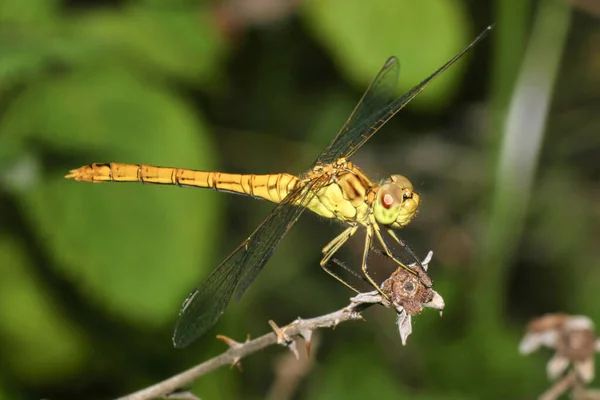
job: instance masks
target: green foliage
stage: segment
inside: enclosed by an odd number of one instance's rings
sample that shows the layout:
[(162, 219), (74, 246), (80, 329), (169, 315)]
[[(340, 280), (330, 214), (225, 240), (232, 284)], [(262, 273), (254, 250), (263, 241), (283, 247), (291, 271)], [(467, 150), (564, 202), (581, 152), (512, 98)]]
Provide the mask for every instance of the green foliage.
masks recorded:
[(71, 27), (71, 34), (76, 37), (82, 37), (100, 51), (99, 57), (105, 62), (109, 60), (111, 64), (116, 60), (130, 68), (145, 72), (150, 72), (160, 78), (175, 77), (193, 82), (207, 84), (215, 77), (217, 64), (226, 47), (211, 28), (210, 16), (201, 10), (194, 12), (172, 10), (160, 8), (136, 7), (120, 11), (102, 11), (82, 16), (74, 21)]
[[(212, 267), (212, 250), (219, 231), (220, 206), (214, 197), (161, 188), (83, 185), (62, 178), (69, 168), (92, 162), (115, 161), (176, 165), (206, 169), (215, 169), (214, 145), (202, 116), (168, 81), (183, 80), (195, 85), (215, 79), (216, 66), (225, 49), (201, 10), (195, 15), (182, 10), (166, 13), (140, 8), (112, 11), (105, 10), (60, 14), (51, 1), (19, 6), (3, 4), (1, 15), (6, 24), (0, 32), (0, 91), (8, 101), (0, 122), (0, 164), (5, 168), (0, 180), (14, 196), (17, 208), (33, 230), (54, 269), (53, 273), (72, 284), (78, 298), (105, 312), (146, 329), (171, 325), (186, 294)], [(91, 345), (76, 327), (76, 321), (66, 319), (54, 306), (47, 282), (36, 281), (31, 259), (4, 240), (0, 264), (4, 266), (2, 283), (8, 287), (2, 291), (3, 316), (0, 331), (14, 351), (6, 353), (13, 373), (29, 380), (57, 380), (82, 368)]]
[[(360, 88), (366, 87), (381, 68), (388, 57), (395, 55), (400, 58), (401, 66), (399, 89), (403, 92), (409, 89), (438, 68), (468, 42), (470, 32), (463, 7), (460, 2), (444, 0), (420, 1), (376, 0), (370, 1), (368, 7), (361, 1), (329, 0), (308, 0), (304, 10), (308, 25), (313, 33), (332, 54), (341, 72)], [(421, 107), (441, 106), (446, 102), (460, 72), (460, 67), (452, 69), (446, 73), (413, 102)]]
[(381, 398), (401, 398), (406, 396), (406, 391), (398, 381), (376, 361), (370, 362), (374, 350), (373, 346), (363, 345), (356, 352), (335, 354), (328, 363), (323, 364), (319, 375), (311, 389), (308, 398), (321, 400), (336, 397), (352, 400), (368, 398), (376, 391)]
[(56, 0), (24, 0), (17, 2), (4, 2), (0, 3), (0, 20), (5, 24), (23, 24), (50, 23), (58, 16), (56, 11), (60, 3)]
[(49, 292), (35, 275), (21, 245), (13, 239), (5, 238), (0, 241), (0, 273), (2, 277), (0, 281), (0, 330), (3, 339), (1, 347), (4, 361), (15, 374), (27, 381), (48, 381), (64, 379), (81, 368), (90, 355), (81, 331), (77, 329), (75, 322), (65, 319)]
[[(137, 321), (159, 324), (172, 319), (184, 293), (190, 290), (190, 282), (197, 282), (202, 272), (198, 265), (201, 259), (211, 259), (213, 223), (218, 205), (206, 198), (200, 207), (193, 193), (183, 196), (170, 189), (119, 186), (110, 188), (93, 185), (74, 184), (57, 174), (45, 176), (35, 190), (26, 191), (22, 200), (23, 211), (39, 228), (42, 239), (69, 280), (78, 282), (82, 295), (94, 298), (113, 311)], [(119, 71), (85, 70), (78, 74), (37, 85), (26, 91), (7, 113), (2, 130), (7, 135), (40, 139), (57, 149), (94, 149), (91, 153), (105, 160), (116, 160), (162, 164), (198, 165), (206, 169), (212, 167), (211, 145), (206, 129), (189, 108), (158, 85), (151, 86)], [(182, 224), (182, 219), (196, 223)], [(59, 235), (56, 231), (57, 226), (62, 227)], [(178, 273), (172, 273), (174, 264)]]

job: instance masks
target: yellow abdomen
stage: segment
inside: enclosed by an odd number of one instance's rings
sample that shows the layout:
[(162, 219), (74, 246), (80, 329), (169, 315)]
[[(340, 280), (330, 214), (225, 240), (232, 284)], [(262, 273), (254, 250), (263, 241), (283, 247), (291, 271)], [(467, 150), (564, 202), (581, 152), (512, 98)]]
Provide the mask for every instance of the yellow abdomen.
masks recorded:
[(79, 181), (99, 182), (136, 182), (204, 188), (211, 188), (218, 191), (237, 193), (267, 200), (276, 203), (280, 202), (299, 185), (306, 185), (314, 179), (321, 181), (315, 186), (316, 191), (307, 204), (304, 195), (292, 201), (293, 204), (306, 207), (317, 214), (326, 218), (335, 218), (347, 222), (353, 221), (364, 222), (369, 208), (366, 198), (372, 184), (359, 169), (348, 162), (348, 168), (340, 171), (330, 166), (316, 168), (301, 180), (297, 177), (287, 173), (261, 175), (247, 174), (235, 174), (146, 165), (116, 163), (87, 165), (72, 171), (65, 177)]
[(242, 194), (278, 203), (296, 186), (298, 178), (289, 174), (270, 174), (264, 175), (242, 174), (232, 174), (217, 172), (210, 172), (168, 167), (160, 167), (143, 164), (139, 165), (135, 164), (111, 163), (109, 164), (92, 164), (72, 171), (65, 177), (80, 181), (85, 181), (98, 183), (103, 182), (139, 182), (153, 184), (175, 185), (187, 187), (210, 188), (215, 190)]

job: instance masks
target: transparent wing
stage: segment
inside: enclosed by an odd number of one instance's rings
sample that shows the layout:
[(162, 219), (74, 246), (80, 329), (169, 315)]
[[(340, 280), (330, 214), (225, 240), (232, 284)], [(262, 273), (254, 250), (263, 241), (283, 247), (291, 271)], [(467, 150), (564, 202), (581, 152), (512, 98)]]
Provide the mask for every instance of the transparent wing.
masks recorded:
[(426, 79), (412, 88), (399, 98), (394, 100), (394, 91), (399, 70), (398, 60), (394, 57), (388, 59), (379, 73), (366, 91), (348, 120), (341, 130), (318, 158), (315, 164), (327, 164), (343, 157), (347, 158), (351, 156), (392, 117), (430, 84), (437, 77), (466, 53), (470, 49), (487, 35), (493, 27), (489, 26), (473, 41), (445, 64)]
[(227, 306), (234, 292), (239, 299), (262, 269), (285, 234), (293, 226), (306, 207), (294, 205), (301, 199), (300, 204), (306, 204), (314, 194), (313, 189), (318, 190), (317, 185), (318, 181), (314, 181), (309, 184), (294, 190), (271, 212), (247, 240), (246, 240), (217, 267), (189, 296), (182, 306), (173, 338), (174, 346), (180, 348), (185, 347), (198, 338), (214, 325)]
[(318, 158), (317, 163), (328, 164), (342, 157), (352, 143), (363, 136), (365, 141), (375, 132), (369, 133), (370, 126), (374, 124), (383, 110), (389, 108), (395, 97), (395, 91), (398, 79), (400, 67), (398, 59), (392, 56), (386, 62), (383, 67), (369, 86), (358, 103), (350, 116), (340, 131)]

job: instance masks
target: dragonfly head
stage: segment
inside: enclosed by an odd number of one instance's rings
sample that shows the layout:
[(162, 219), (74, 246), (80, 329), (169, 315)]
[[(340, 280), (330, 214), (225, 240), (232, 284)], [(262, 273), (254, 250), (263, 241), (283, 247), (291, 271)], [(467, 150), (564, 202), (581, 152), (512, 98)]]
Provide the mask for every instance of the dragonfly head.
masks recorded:
[(385, 180), (379, 187), (374, 205), (374, 215), (377, 222), (395, 228), (401, 228), (407, 225), (415, 215), (419, 205), (420, 198), (418, 194), (414, 192), (412, 183), (405, 177), (401, 175), (392, 175), (390, 178)]

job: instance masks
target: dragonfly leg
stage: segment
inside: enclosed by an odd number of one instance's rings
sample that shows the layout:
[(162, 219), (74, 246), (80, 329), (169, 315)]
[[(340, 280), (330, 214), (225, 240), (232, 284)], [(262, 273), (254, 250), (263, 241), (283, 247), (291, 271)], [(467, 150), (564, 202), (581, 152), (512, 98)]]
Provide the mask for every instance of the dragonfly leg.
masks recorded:
[[(347, 287), (356, 292), (357, 294), (361, 292), (332, 270), (329, 267), (329, 263), (321, 266), (323, 270), (332, 276)], [(358, 274), (358, 273), (347, 266), (341, 261), (333, 257), (330, 262), (335, 264), (361, 279), (366, 280), (366, 279)]]
[(414, 253), (411, 248), (406, 245), (403, 240), (400, 239), (393, 230), (388, 228), (387, 231), (392, 238), (401, 246), (418, 262), (417, 265), (422, 268), (425, 269), (421, 263), (421, 260)]
[[(370, 226), (372, 226), (375, 232), (375, 234), (383, 249), (386, 255), (390, 258), (400, 266), (412, 273), (415, 274), (415, 271), (396, 258), (392, 253), (384, 239), (382, 235), (379, 227), (374, 219), (371, 222)], [(400, 242), (398, 238), (394, 235), (391, 236), (399, 242), (403, 247), (408, 248), (403, 242)], [(416, 260), (420, 260), (415, 257)]]
[[(423, 284), (427, 287), (432, 287), (433, 283), (431, 279), (427, 274), (427, 268), (408, 246), (400, 239), (397, 236), (394, 231), (388, 228), (387, 230), (391, 237), (399, 244), (409, 253), (416, 262), (412, 267), (416, 267), (416, 270), (410, 267), (406, 267), (412, 272), (416, 273)], [(401, 265), (404, 266), (404, 264)]]
[(322, 267), (327, 264), (329, 260), (343, 245), (350, 237), (356, 233), (358, 229), (358, 225), (354, 225), (349, 227), (325, 246), (322, 251), (323, 255), (324, 255), (320, 263)]
[(349, 267), (342, 261), (336, 258), (332, 258), (330, 262), (333, 263), (342, 268), (354, 276), (366, 282), (368, 282), (366, 278), (365, 277), (361, 275), (353, 269)]
[(389, 300), (389, 298), (381, 289), (375, 282), (369, 274), (368, 269), (368, 263), (367, 265), (369, 251), (371, 250), (373, 230), (373, 224), (369, 224), (366, 229), (365, 244), (363, 252), (362, 265), (362, 270), (365, 277), (368, 281), (384, 298)]

